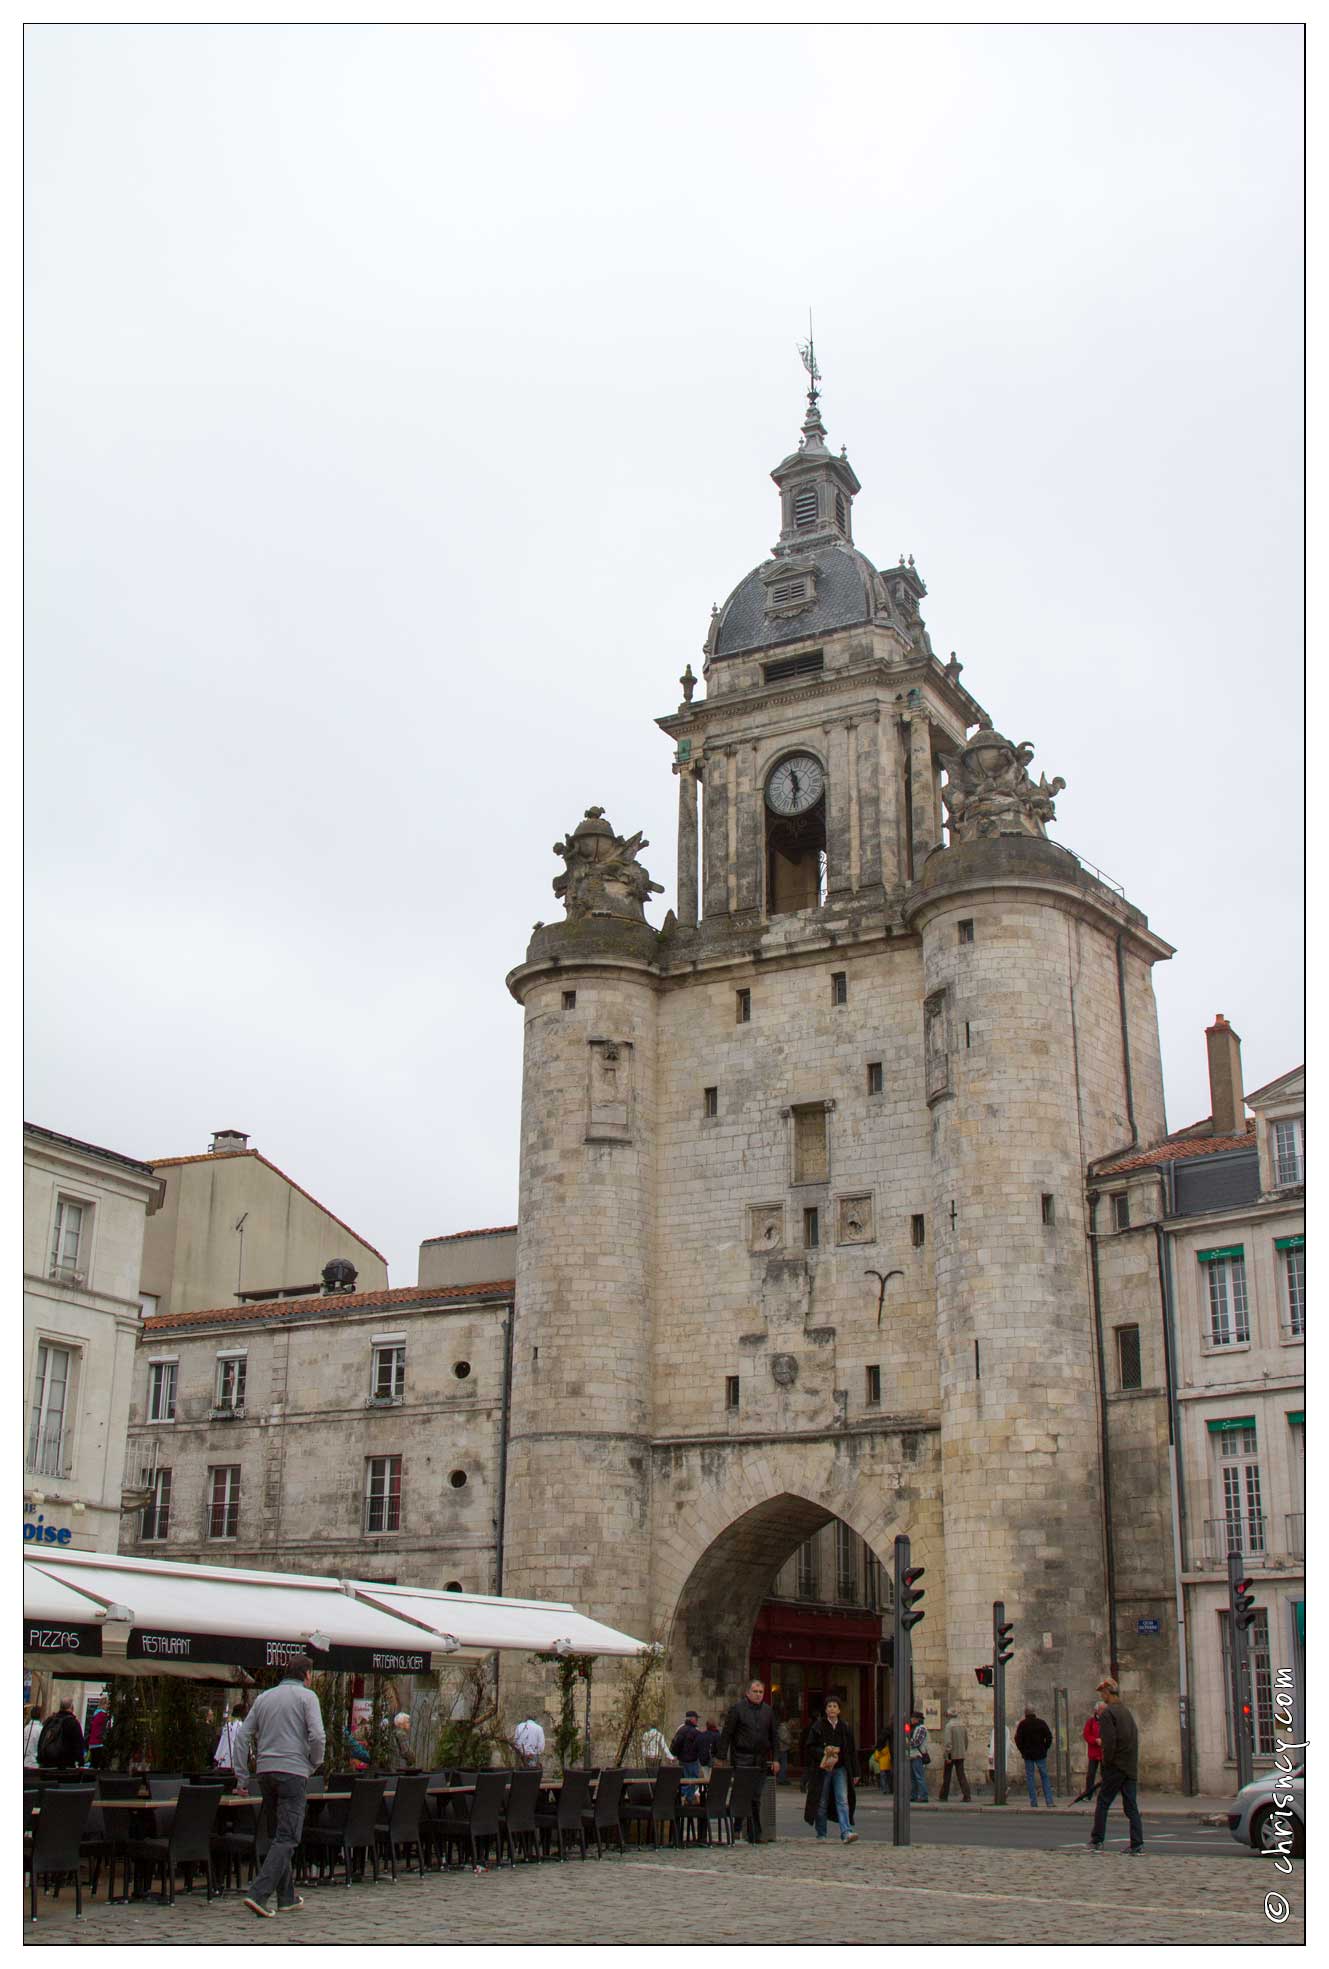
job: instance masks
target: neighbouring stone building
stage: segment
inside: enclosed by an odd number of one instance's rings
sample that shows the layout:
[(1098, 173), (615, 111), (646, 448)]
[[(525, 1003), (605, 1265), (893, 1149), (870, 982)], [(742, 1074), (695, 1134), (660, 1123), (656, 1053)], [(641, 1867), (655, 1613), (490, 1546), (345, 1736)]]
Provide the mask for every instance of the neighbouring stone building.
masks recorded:
[(24, 1236), (25, 1542), (57, 1542), (85, 1550), (117, 1550), (125, 1441), (139, 1325), (140, 1276), (146, 1215), (159, 1206), (162, 1185), (148, 1163), (26, 1123), (24, 1129)]
[[(119, 1538), (126, 1437), (139, 1324), (139, 1291), (145, 1220), (160, 1202), (161, 1184), (149, 1164), (32, 1124), (25, 1124), (23, 1230), (24, 1545), (115, 1552)], [(51, 1698), (47, 1677), (33, 1670), (31, 1692), (44, 1706)], [(57, 1694), (73, 1697), (82, 1714), (86, 1685), (62, 1681)]]
[[(900, 1532), (927, 1571), (927, 1618), (913, 1633), (918, 1695), (958, 1707), (984, 1742), (990, 1716), (972, 1671), (990, 1656), (993, 1600), (1017, 1623), (1009, 1689), (1050, 1715), (1057, 1686), (1084, 1705), (1111, 1657), (1113, 1547), (1104, 1441), (1111, 1424), (1091, 1279), (1087, 1165), (1163, 1139), (1165, 1120), (1151, 966), (1171, 951), (1116, 889), (1045, 834), (1062, 781), (1030, 778), (1031, 745), (1008, 742), (930, 642), (919, 608), (927, 591), (911, 557), (880, 572), (853, 543), (854, 470), (828, 447), (814, 385), (798, 448), (778, 465), (779, 543), (711, 617), (699, 699), (689, 665), (679, 707), (662, 719), (679, 787), (677, 912), (652, 929), (641, 836), (620, 837), (596, 807), (558, 845), (565, 920), (538, 926), (508, 985), (524, 1009), (525, 1054), (506, 1547), (511, 1590), (573, 1601), (630, 1632), (668, 1639), (674, 1692), (716, 1703), (746, 1680), (757, 1616), (782, 1565), (836, 1518), (888, 1567)], [(1178, 1779), (1176, 1631), (1145, 1650), (1116, 1618), (1119, 1670), (1144, 1723), (1148, 1782)], [(1161, 1518), (1131, 1553), (1151, 1605), (1174, 1592), (1171, 1539)], [(1166, 1464), (1166, 1412), (1158, 1407), (1148, 1454)]]
[(361, 1291), (352, 1266), (333, 1260), (317, 1296), (154, 1314), (142, 1320), (129, 1416), (129, 1466), (142, 1506), (126, 1523), (124, 1551), (483, 1592), (500, 1590), (507, 1352), (513, 1292), (512, 1278), (451, 1281), (437, 1260), (432, 1284)]
[[(1102, 1307), (1110, 1424), (1110, 1509), (1116, 1531), (1115, 1601), (1122, 1648), (1133, 1650), (1142, 1683), (1153, 1688), (1146, 1657), (1154, 1651), (1179, 1677), (1187, 1775), (1199, 1791), (1219, 1793), (1236, 1788), (1226, 1566), (1229, 1549), (1241, 1552), (1258, 1597), (1249, 1690), (1255, 1767), (1270, 1767), (1275, 1753), (1275, 1697), (1283, 1671), (1299, 1737), (1305, 1734), (1304, 1070), (1299, 1067), (1243, 1098), (1239, 1037), (1220, 1013), (1208, 1033), (1212, 1113), (1148, 1150), (1104, 1160), (1093, 1172), (1088, 1199)], [(1174, 1539), (1178, 1565), (1169, 1576), (1158, 1560), (1161, 1538)]]
[(214, 1132), (207, 1153), (153, 1160), (152, 1166), (163, 1187), (163, 1203), (149, 1223), (143, 1250), (142, 1290), (144, 1314), (168, 1314), (234, 1303), (265, 1303), (317, 1294), (324, 1265), (335, 1256), (353, 1265), (365, 1290), (387, 1288), (388, 1273), (384, 1256), (249, 1144), (248, 1136), (234, 1129)]

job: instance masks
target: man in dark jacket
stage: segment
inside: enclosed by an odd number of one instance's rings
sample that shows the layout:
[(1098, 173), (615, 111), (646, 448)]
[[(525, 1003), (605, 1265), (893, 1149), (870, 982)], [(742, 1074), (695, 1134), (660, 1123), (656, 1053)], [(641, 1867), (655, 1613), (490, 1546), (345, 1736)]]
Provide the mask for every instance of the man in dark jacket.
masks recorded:
[(806, 1764), (804, 1821), (813, 1824), (817, 1839), (827, 1838), (829, 1809), (833, 1798), (842, 1844), (854, 1841), (858, 1836), (852, 1825), (856, 1804), (854, 1773), (858, 1755), (851, 1727), (841, 1719), (839, 1701), (828, 1696), (822, 1716), (814, 1720), (803, 1739)]
[[(689, 1709), (684, 1721), (670, 1743), (670, 1754), (680, 1762), (684, 1778), (699, 1778), (704, 1737), (699, 1724), (698, 1712)], [(696, 1786), (683, 1785), (682, 1795), (689, 1803), (696, 1798)]]
[(1102, 1755), (1102, 1777), (1089, 1842), (1091, 1851), (1101, 1851), (1105, 1834), (1108, 1810), (1114, 1798), (1120, 1795), (1129, 1827), (1129, 1851), (1132, 1856), (1143, 1853), (1143, 1829), (1137, 1803), (1139, 1738), (1135, 1719), (1121, 1701), (1117, 1681), (1105, 1677), (1096, 1690), (1103, 1703), (1099, 1718), (1100, 1739)]
[[(774, 1712), (764, 1699), (766, 1685), (759, 1679), (753, 1679), (744, 1695), (727, 1712), (714, 1755), (717, 1763), (731, 1763), (736, 1769), (761, 1768), (778, 1771), (779, 1755)], [(760, 1838), (759, 1786), (746, 1836), (753, 1842)]]
[(1026, 1706), (1023, 1717), (1014, 1734), (1016, 1749), (1025, 1761), (1026, 1779), (1031, 1808), (1038, 1808), (1036, 1777), (1041, 1779), (1046, 1806), (1050, 1808), (1055, 1804), (1047, 1767), (1047, 1760), (1052, 1741), (1052, 1733), (1046, 1722), (1039, 1718), (1032, 1706)]
[(59, 1709), (44, 1725), (38, 1742), (37, 1759), (39, 1766), (46, 1768), (65, 1768), (83, 1765), (85, 1750), (83, 1732), (74, 1713), (73, 1698), (62, 1699)]

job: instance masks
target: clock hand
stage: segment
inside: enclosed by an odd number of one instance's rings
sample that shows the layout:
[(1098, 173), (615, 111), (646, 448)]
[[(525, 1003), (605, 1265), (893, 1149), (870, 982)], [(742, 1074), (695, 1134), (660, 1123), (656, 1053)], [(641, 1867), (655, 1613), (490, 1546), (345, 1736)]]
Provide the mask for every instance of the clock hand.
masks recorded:
[(791, 769), (790, 774), (790, 779), (792, 795), (796, 799), (799, 797), (800, 785), (798, 774)]

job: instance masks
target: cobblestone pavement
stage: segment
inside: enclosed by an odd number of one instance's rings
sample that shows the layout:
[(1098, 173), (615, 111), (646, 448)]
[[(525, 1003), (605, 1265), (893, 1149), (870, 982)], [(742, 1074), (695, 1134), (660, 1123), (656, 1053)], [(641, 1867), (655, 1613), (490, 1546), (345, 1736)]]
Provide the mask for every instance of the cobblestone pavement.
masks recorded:
[[(174, 1910), (152, 1904), (92, 1908), (76, 1923), (67, 1889), (57, 1905), (43, 1897), (37, 1923), (23, 1928), (26, 1943), (107, 1945), (464, 1944), (800, 1943), (826, 1939), (841, 1945), (920, 1942), (1301, 1943), (1304, 1939), (1304, 1866), (1285, 1876), (1253, 1854), (1248, 1865), (1195, 1857), (1129, 1859), (1119, 1852), (1030, 1853), (966, 1847), (900, 1849), (834, 1841), (654, 1853), (429, 1877), (391, 1884), (306, 1890), (306, 1908), (265, 1922), (252, 1916), (234, 1894), (208, 1905), (201, 1893), (178, 1899)], [(1265, 1896), (1282, 1896), (1290, 1911), (1282, 1922), (1265, 1914)]]

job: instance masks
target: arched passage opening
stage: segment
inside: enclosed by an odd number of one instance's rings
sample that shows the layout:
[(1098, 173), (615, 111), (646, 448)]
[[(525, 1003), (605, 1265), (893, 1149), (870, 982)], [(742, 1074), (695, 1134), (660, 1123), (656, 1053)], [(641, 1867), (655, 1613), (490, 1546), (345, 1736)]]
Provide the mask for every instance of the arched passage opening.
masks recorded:
[(789, 1725), (791, 1772), (800, 1770), (802, 1733), (829, 1694), (837, 1695), (862, 1751), (873, 1748), (890, 1698), (891, 1672), (882, 1643), (890, 1634), (890, 1577), (877, 1552), (848, 1523), (809, 1498), (786, 1492), (759, 1504), (733, 1521), (695, 1562), (678, 1599), (671, 1634), (672, 1679), (679, 1700), (717, 1718), (754, 1675), (765, 1681), (778, 1716)]

